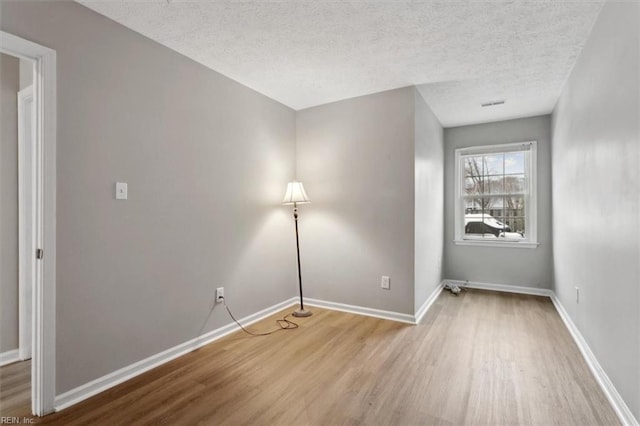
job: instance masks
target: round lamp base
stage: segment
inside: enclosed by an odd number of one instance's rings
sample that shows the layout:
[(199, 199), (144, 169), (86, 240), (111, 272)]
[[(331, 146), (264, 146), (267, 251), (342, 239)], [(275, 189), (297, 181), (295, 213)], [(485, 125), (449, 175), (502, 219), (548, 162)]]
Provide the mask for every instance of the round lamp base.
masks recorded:
[(295, 317), (308, 317), (312, 315), (312, 312), (305, 309), (299, 309), (295, 311), (291, 314)]

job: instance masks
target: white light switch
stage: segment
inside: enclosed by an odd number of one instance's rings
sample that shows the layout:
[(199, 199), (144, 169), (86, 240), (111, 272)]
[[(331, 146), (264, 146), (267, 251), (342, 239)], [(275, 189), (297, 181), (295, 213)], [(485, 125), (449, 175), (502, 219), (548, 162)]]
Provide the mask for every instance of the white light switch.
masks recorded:
[(127, 183), (120, 182), (116, 182), (116, 193), (115, 195), (116, 199), (121, 200), (127, 200), (128, 196), (128, 188)]

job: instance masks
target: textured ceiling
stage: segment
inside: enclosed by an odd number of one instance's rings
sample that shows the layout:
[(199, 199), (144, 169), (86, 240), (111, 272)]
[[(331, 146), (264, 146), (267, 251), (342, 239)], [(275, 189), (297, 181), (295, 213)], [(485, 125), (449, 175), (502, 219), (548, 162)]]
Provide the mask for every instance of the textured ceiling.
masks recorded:
[[(601, 8), (604, 1), (394, 1), (290, 1), (78, 0), (82, 4), (237, 81), (297, 110), (339, 100), (415, 84), (445, 127), (550, 113)], [(482, 108), (480, 103), (506, 99), (504, 105)]]

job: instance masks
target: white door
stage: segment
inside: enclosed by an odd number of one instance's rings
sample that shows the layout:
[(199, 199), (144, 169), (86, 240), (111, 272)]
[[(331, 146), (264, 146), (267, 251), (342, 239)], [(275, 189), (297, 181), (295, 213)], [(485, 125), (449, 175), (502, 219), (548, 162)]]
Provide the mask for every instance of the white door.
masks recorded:
[(19, 178), (18, 183), (19, 205), (19, 356), (21, 360), (31, 359), (32, 353), (33, 325), (33, 306), (35, 271), (35, 200), (35, 183), (35, 172), (36, 168), (35, 157), (36, 148), (35, 143), (35, 108), (33, 92), (33, 87), (29, 86), (18, 93), (18, 168)]

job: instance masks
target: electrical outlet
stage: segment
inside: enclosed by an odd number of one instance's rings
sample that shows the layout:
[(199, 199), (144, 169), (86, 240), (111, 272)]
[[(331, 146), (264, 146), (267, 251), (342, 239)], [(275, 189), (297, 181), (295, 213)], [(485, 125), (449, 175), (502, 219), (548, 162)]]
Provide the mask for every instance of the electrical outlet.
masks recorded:
[(580, 300), (580, 288), (576, 286), (575, 288), (576, 294), (576, 303), (579, 304)]
[(224, 299), (224, 287), (220, 287), (216, 289), (216, 303), (221, 303)]
[(381, 283), (381, 288), (387, 290), (391, 289), (390, 288), (390, 277), (388, 276), (382, 276)]

